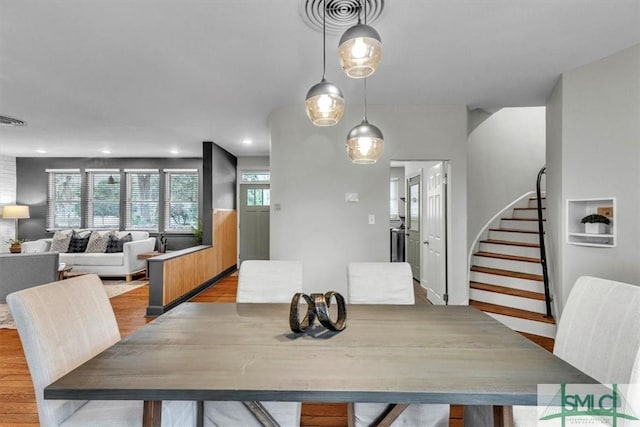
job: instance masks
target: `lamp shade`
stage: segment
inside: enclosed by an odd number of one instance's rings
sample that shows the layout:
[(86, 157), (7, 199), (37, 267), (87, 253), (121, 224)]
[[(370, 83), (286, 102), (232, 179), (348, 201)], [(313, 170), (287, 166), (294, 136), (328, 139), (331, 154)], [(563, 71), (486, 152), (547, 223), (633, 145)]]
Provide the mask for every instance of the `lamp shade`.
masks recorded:
[(352, 162), (356, 164), (371, 164), (376, 163), (381, 156), (384, 142), (382, 133), (378, 127), (369, 123), (365, 118), (360, 124), (351, 129), (347, 137), (346, 148), (347, 153)]
[(3, 211), (2, 218), (7, 219), (17, 219), (30, 218), (29, 207), (25, 205), (10, 205), (8, 206), (4, 206)]
[(317, 126), (332, 126), (338, 123), (344, 114), (344, 98), (339, 88), (335, 85), (327, 81), (323, 78), (320, 82), (310, 88), (307, 94), (305, 103), (307, 115), (313, 124)]
[(370, 76), (376, 70), (380, 63), (382, 56), (382, 46), (381, 39), (377, 31), (373, 27), (359, 23), (347, 29), (340, 39), (338, 53), (341, 65), (346, 74), (352, 78), (364, 78)]

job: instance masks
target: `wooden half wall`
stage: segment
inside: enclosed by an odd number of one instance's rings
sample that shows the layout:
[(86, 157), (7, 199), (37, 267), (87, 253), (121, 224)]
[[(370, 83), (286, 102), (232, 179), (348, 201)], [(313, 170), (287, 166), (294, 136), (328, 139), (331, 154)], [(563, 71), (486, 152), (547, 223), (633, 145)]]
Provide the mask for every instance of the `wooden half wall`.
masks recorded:
[(147, 309), (147, 316), (158, 316), (179, 303), (187, 300), (225, 275), (236, 268), (237, 256), (237, 211), (216, 209), (212, 213), (213, 230), (212, 235), (213, 246), (203, 245), (159, 255), (148, 260), (149, 272), (149, 303)]

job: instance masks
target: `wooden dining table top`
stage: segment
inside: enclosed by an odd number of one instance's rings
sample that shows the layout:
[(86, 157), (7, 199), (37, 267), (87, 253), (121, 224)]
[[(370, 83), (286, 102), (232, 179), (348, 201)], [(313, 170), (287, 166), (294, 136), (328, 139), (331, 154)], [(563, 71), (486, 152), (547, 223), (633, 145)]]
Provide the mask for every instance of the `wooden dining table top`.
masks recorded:
[(71, 399), (202, 400), (434, 403), (497, 405), (536, 405), (537, 383), (596, 383), (593, 379), (475, 308), (467, 306), (386, 305), (347, 305), (347, 326), (342, 332), (332, 332), (317, 325), (302, 333), (291, 333), (288, 322), (289, 304), (184, 303), (145, 326), (45, 388), (45, 399)]

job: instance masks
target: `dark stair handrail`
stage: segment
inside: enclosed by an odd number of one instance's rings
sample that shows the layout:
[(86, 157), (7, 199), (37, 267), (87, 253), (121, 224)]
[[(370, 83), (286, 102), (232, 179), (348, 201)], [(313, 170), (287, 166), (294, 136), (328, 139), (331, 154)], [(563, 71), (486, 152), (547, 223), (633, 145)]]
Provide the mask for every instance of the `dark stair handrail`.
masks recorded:
[(546, 310), (546, 317), (552, 317), (551, 308), (551, 298), (550, 294), (546, 252), (544, 234), (544, 225), (542, 212), (541, 183), (542, 175), (546, 173), (546, 166), (540, 169), (537, 178), (536, 186), (537, 204), (538, 225), (540, 252), (540, 258), (543, 275)]

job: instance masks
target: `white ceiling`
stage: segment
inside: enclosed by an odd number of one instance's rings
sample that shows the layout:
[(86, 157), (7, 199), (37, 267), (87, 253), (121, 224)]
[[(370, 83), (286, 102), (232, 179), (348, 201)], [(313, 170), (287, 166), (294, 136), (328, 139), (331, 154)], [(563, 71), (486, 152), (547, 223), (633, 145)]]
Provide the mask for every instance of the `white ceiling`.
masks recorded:
[[(0, 0), (0, 114), (27, 121), (24, 127), (0, 126), (0, 154), (14, 156), (101, 157), (171, 157), (170, 149), (177, 149), (180, 157), (201, 156), (202, 140), (214, 141), (237, 156), (269, 154), (268, 118), (271, 111), (288, 104), (302, 107), (307, 90), (321, 79), (322, 35), (308, 28), (299, 15), (299, 0), (4, 0)], [(467, 104), (471, 108), (543, 105), (560, 74), (640, 42), (640, 0), (386, 0), (383, 14), (374, 25), (382, 37), (384, 49), (381, 67), (368, 81), (369, 104)], [(335, 59), (339, 35), (327, 35), (327, 78), (342, 88), (349, 108), (362, 102), (362, 82), (345, 78)], [(251, 146), (241, 143), (246, 138), (253, 140)], [(112, 154), (100, 153), (106, 147)]]

